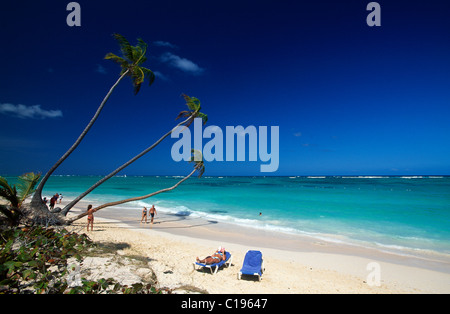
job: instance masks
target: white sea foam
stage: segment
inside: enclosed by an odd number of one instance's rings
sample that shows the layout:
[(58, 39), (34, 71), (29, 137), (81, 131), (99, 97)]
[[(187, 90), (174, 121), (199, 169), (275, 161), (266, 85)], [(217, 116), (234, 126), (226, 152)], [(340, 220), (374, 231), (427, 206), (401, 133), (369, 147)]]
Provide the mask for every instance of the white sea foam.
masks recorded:
[[(287, 226), (285, 221), (280, 221), (274, 220), (269, 222), (257, 219), (241, 218), (235, 217), (231, 215), (213, 213), (202, 211), (194, 211), (184, 206), (179, 206), (169, 207), (158, 205), (160, 211), (182, 216), (188, 216), (192, 218), (200, 218), (211, 221), (212, 220), (231, 224), (243, 227), (270, 232), (308, 237), (314, 239), (327, 242), (362, 247), (371, 247), (376, 248), (382, 251), (391, 252), (403, 255), (410, 255), (416, 253), (430, 253), (435, 252), (431, 250), (423, 249), (412, 246), (408, 246), (391, 243), (392, 239), (386, 239), (382, 242), (379, 241), (385, 236), (375, 233), (367, 234), (366, 232), (364, 237), (358, 238), (358, 232), (364, 232), (361, 230), (350, 230), (340, 233), (327, 233), (316, 231), (308, 231), (304, 229), (291, 227)], [(421, 243), (424, 239), (416, 237), (404, 237), (405, 243), (411, 241), (414, 243)], [(343, 227), (337, 225), (331, 228), (339, 229)], [(331, 222), (325, 222), (329, 227)], [(302, 225), (302, 222), (299, 221), (298, 225)], [(315, 227), (308, 227), (310, 229)]]
[(349, 179), (375, 179), (390, 178), (387, 176), (343, 176), (340, 178)]
[[(341, 235), (336, 235), (324, 233), (301, 230), (301, 229), (290, 227), (285, 225), (286, 221), (279, 221), (275, 220), (268, 222), (263, 220), (244, 218), (239, 218), (231, 215), (207, 212), (205, 211), (193, 210), (183, 205), (169, 206), (160, 204), (162, 202), (154, 202), (158, 212), (179, 216), (184, 216), (193, 219), (199, 218), (210, 221), (216, 221), (253, 229), (284, 234), (304, 236), (328, 242), (337, 243), (345, 243), (351, 245), (357, 245), (357, 243), (351, 241), (348, 237)], [(138, 201), (136, 202), (131, 202), (137, 207), (149, 207), (152, 205), (144, 201)]]
[[(140, 212), (144, 206), (148, 208), (155, 204), (158, 212), (182, 217), (187, 221), (191, 219), (201, 219), (227, 223), (248, 228), (293, 235), (306, 236), (323, 241), (370, 247), (380, 250), (409, 254), (427, 252), (432, 250), (445, 253), (450, 251), (448, 238), (445, 237), (448, 213), (445, 200), (448, 183), (446, 176), (433, 176), (433, 200), (440, 200), (434, 204), (428, 203), (428, 193), (416, 193), (406, 196), (385, 191), (405, 190), (409, 192), (414, 191), (408, 184), (415, 187), (419, 183), (405, 182), (409, 179), (421, 179), (426, 180), (427, 176), (394, 176), (392, 181), (386, 180), (374, 181), (387, 176), (330, 176), (291, 176), (287, 184), (286, 178), (251, 178), (207, 177), (190, 185), (188, 181), (183, 188), (189, 191), (200, 191), (197, 197), (185, 194), (186, 190), (140, 201), (127, 203), (117, 206), (121, 211), (131, 213), (140, 217)], [(109, 186), (88, 196), (88, 200), (96, 205), (135, 195), (148, 183), (164, 182), (165, 177), (155, 178), (153, 182), (147, 177), (138, 180), (130, 178), (119, 178)], [(63, 177), (48, 187), (48, 191), (62, 191), (66, 201), (73, 195), (78, 195), (70, 189), (95, 181), (86, 177)], [(420, 218), (425, 213), (419, 209), (433, 205), (440, 211), (426, 212), (426, 219), (436, 223), (435, 230), (425, 233), (419, 233), (424, 228)], [(312, 185), (299, 185), (298, 182), (305, 183), (313, 179), (318, 180)], [(364, 179), (374, 180), (366, 187)], [(377, 203), (381, 196), (386, 202), (382, 204)], [(437, 221), (436, 214), (441, 215), (444, 219)], [(220, 182), (225, 182), (224, 186), (219, 188)], [(379, 191), (375, 194), (371, 191), (375, 188)], [(374, 202), (366, 201), (374, 196)], [(426, 181), (425, 188), (431, 185)], [(415, 202), (423, 198), (424, 202)], [(363, 223), (371, 228), (364, 228)], [(264, 215), (258, 216), (260, 210)], [(173, 179), (173, 175), (165, 178)], [(350, 179), (340, 181), (339, 178)], [(338, 188), (347, 193), (341, 193)]]

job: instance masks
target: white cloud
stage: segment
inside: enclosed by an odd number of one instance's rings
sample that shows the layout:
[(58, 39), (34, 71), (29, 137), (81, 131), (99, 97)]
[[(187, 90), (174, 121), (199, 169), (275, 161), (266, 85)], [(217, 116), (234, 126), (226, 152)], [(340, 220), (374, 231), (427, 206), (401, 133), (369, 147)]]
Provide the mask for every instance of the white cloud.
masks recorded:
[(95, 72), (102, 74), (107, 74), (107, 73), (106, 69), (102, 66), (103, 65), (97, 64), (97, 66), (95, 70)]
[(165, 75), (162, 73), (158, 71), (153, 71), (153, 72), (157, 79), (160, 79), (164, 81), (169, 81), (169, 78)]
[(193, 62), (185, 58), (180, 57), (169, 52), (167, 52), (162, 55), (160, 59), (162, 62), (167, 63), (171, 66), (185, 72), (190, 73), (196, 75), (202, 74), (205, 70)]
[(55, 118), (62, 117), (63, 115), (61, 110), (46, 110), (41, 108), (40, 105), (28, 106), (20, 104), (16, 105), (7, 103), (2, 103), (0, 106), (0, 114), (12, 115), (13, 116), (24, 119), (29, 118), (36, 119)]
[(162, 47), (166, 47), (174, 49), (178, 47), (177, 46), (168, 42), (164, 41), (155, 41), (152, 43), (156, 46)]

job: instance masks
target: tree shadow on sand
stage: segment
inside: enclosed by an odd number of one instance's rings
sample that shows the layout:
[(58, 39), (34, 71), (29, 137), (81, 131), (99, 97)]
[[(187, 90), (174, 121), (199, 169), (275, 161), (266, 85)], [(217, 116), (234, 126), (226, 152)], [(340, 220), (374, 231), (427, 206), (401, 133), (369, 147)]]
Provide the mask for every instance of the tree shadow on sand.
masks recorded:
[(218, 224), (218, 221), (212, 220), (204, 220), (201, 218), (195, 218), (189, 217), (191, 213), (187, 212), (180, 212), (182, 213), (169, 214), (165, 214), (172, 217), (175, 219), (170, 219), (170, 218), (158, 221), (157, 223), (162, 224), (160, 223), (177, 222), (185, 221), (189, 220), (190, 221), (199, 220), (199, 222), (195, 224), (186, 224), (174, 226), (165, 226), (157, 228), (159, 229), (185, 229), (209, 225)]

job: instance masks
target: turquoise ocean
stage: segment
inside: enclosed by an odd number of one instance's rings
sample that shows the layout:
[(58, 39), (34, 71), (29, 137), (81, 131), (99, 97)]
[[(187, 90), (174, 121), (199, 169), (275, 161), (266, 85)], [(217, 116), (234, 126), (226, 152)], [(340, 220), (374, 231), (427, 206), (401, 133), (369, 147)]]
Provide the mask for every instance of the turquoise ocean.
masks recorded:
[[(199, 178), (191, 178), (174, 190), (142, 201), (120, 205), (125, 210), (133, 210), (155, 204), (158, 211), (178, 215), (200, 217), (210, 220), (269, 231), (308, 236), (327, 241), (357, 245), (408, 254), (421, 253), (438, 255), (448, 261), (450, 260), (450, 176), (372, 176), (248, 177), (205, 177)], [(85, 199), (96, 204), (147, 194), (174, 185), (182, 177), (164, 176), (118, 176), (111, 179), (89, 194)], [(48, 197), (55, 193), (62, 193), (65, 199), (72, 199), (102, 178), (98, 176), (52, 176), (45, 187), (44, 195)]]

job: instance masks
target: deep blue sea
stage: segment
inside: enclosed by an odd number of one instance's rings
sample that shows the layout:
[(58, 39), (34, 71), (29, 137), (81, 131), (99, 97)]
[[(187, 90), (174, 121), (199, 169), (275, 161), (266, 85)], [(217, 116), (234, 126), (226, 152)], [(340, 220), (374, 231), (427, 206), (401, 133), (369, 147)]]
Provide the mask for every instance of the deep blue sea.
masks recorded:
[[(443, 176), (363, 177), (329, 176), (331, 177), (213, 177), (191, 178), (174, 190), (143, 201), (120, 205), (133, 211), (145, 205), (155, 204), (158, 211), (188, 216), (193, 215), (248, 227), (280, 232), (310, 236), (324, 240), (409, 252), (435, 252), (446, 255), (450, 254), (450, 177)], [(182, 177), (162, 176), (124, 176), (112, 178), (87, 196), (86, 199), (97, 204), (150, 193), (174, 184)], [(66, 200), (75, 197), (101, 178), (96, 176), (53, 176), (48, 182), (44, 191), (44, 196), (50, 196), (55, 193), (62, 193)]]

